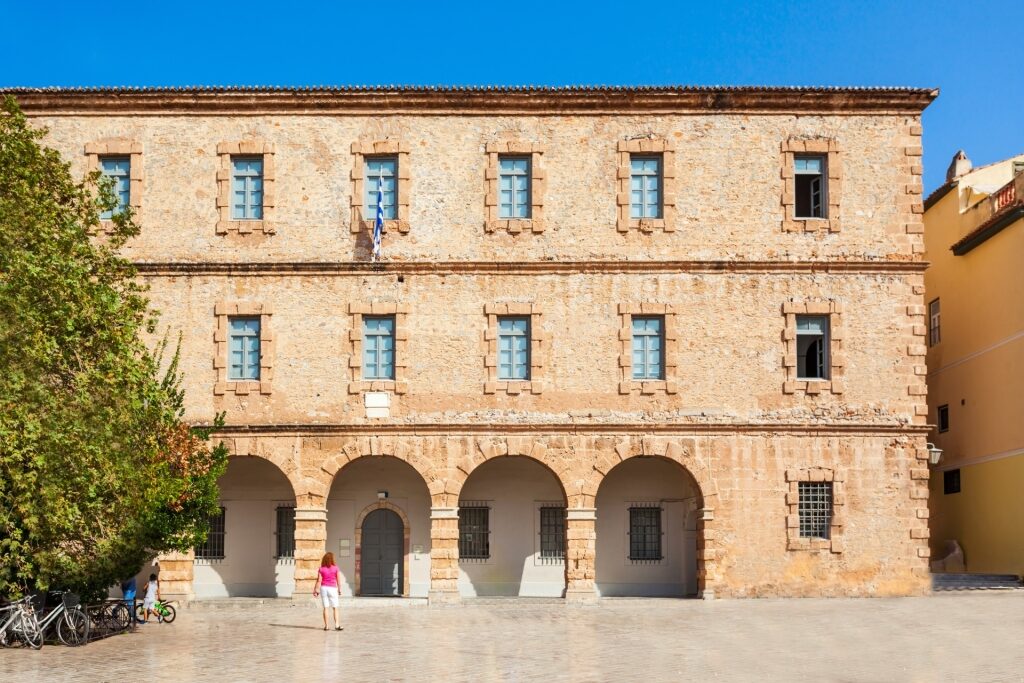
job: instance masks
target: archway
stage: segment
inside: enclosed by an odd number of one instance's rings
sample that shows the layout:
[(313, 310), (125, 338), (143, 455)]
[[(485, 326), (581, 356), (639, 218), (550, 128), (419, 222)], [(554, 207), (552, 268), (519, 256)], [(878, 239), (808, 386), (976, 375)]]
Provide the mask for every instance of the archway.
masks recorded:
[[(359, 458), (348, 463), (336, 475), (329, 492), (327, 502), (326, 550), (333, 552), (341, 573), (339, 588), (342, 596), (367, 595), (398, 595), (410, 597), (427, 597), (430, 582), (430, 494), (424, 479), (411, 465), (394, 457), (374, 456)], [(384, 543), (391, 549), (382, 557), (378, 556), (379, 546), (374, 548), (372, 558), (364, 557), (366, 525), (368, 519), (375, 524), (391, 520), (382, 527), (373, 527), (376, 540)], [(390, 564), (396, 539), (394, 535), (400, 529), (401, 536), (401, 556), (399, 565)], [(383, 591), (381, 581), (389, 572), (394, 573), (395, 590)], [(397, 519), (384, 515), (373, 514), (382, 510), (393, 513)]]
[(242, 597), (290, 597), (294, 591), (294, 521), (295, 495), (291, 483), (276, 465), (261, 457), (230, 457), (226, 472), (219, 480), (222, 514), (211, 521), (211, 531), (206, 543), (195, 552), (193, 588), (197, 598)]
[(394, 509), (376, 506), (361, 516), (362, 520), (357, 525), (357, 549), (358, 559), (357, 586), (360, 595), (397, 597), (406, 593), (405, 582), (408, 535), (406, 525), (402, 518)]
[(692, 475), (676, 462), (661, 457), (632, 457), (618, 464), (603, 479), (596, 495), (596, 587), (599, 595), (605, 597), (630, 596), (690, 596), (698, 593), (697, 534), (699, 512), (702, 506), (700, 489)]
[(494, 457), (471, 471), (461, 491), (459, 501), (459, 591), (462, 596), (505, 596), (562, 597), (565, 591), (565, 557), (566, 499), (564, 490), (557, 476), (543, 464), (527, 456)]

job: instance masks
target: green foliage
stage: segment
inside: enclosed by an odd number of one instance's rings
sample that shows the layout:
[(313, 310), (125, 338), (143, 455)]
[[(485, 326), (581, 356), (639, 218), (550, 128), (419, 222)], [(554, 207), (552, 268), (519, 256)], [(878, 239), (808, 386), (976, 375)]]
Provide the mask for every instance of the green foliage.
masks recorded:
[(208, 445), (209, 432), (196, 432), (182, 422), (183, 402), (176, 351), (161, 373), (165, 342), (151, 353), (140, 337), (155, 333), (156, 320), (130, 262), (118, 256), (117, 249), (138, 232), (129, 210), (115, 216), (110, 234), (97, 236), (100, 212), (117, 204), (111, 189), (96, 172), (78, 184), (57, 152), (39, 145), (45, 132), (31, 128), (12, 97), (0, 107), (0, 595), (16, 596), (26, 589), (65, 586), (93, 596), (134, 573), (159, 551), (187, 550), (205, 537), (208, 517), (217, 511), (217, 480), (226, 466), (226, 448)]

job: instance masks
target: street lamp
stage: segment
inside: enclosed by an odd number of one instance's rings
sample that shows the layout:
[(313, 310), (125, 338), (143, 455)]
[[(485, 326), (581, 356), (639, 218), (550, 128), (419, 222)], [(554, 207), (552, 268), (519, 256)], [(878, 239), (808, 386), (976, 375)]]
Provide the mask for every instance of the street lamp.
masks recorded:
[(932, 467), (938, 465), (942, 456), (943, 450), (929, 441), (926, 446), (929, 454), (929, 463)]

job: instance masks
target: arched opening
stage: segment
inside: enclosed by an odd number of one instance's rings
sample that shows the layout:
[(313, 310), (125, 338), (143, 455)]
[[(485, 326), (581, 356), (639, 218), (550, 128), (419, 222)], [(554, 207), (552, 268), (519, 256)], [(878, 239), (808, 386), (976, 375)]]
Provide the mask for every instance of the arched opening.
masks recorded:
[(339, 588), (342, 596), (361, 595), (427, 597), (430, 581), (430, 495), (423, 477), (408, 463), (393, 457), (363, 457), (350, 462), (336, 474), (327, 499), (326, 550), (333, 552), (341, 574)]
[(459, 496), (459, 591), (462, 596), (497, 596), (562, 597), (565, 591), (565, 561), (566, 497), (560, 481), (547, 467), (529, 457), (514, 456), (496, 458), (482, 464), (470, 474)]
[(596, 496), (596, 584), (598, 595), (605, 597), (634, 596), (690, 596), (698, 593), (697, 536), (699, 512), (702, 506), (700, 490), (692, 475), (676, 462), (661, 458), (630, 458), (613, 468), (602, 481)]
[(193, 585), (196, 598), (240, 597), (290, 597), (294, 591), (294, 562), (295, 496), (291, 483), (276, 465), (260, 457), (231, 457), (224, 475), (219, 480), (222, 514), (211, 521), (211, 532), (205, 544), (196, 550)]

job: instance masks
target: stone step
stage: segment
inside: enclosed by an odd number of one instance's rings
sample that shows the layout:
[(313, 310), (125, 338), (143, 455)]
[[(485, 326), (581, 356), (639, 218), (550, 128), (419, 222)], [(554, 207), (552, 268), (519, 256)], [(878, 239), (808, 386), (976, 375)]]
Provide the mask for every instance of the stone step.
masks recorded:
[(957, 573), (933, 573), (932, 578), (932, 586), (934, 591), (981, 590), (1001, 590), (1024, 589), (1020, 576), (1009, 574)]

